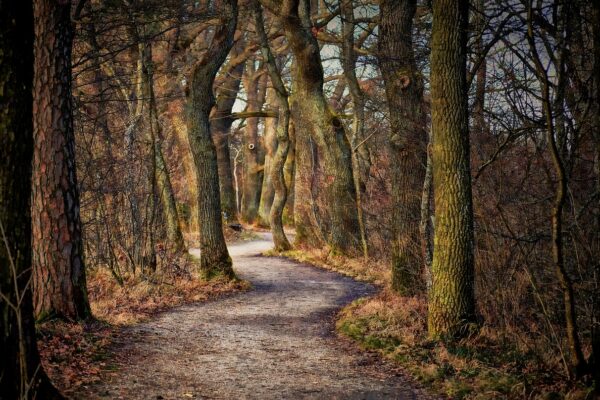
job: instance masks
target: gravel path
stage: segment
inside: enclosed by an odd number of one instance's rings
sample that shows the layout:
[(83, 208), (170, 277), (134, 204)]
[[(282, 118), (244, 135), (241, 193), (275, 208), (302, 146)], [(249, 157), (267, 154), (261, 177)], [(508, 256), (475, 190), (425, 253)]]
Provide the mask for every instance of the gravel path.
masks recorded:
[(229, 246), (236, 272), (242, 278), (251, 281), (255, 290), (205, 303), (183, 306), (159, 315), (154, 320), (130, 328), (124, 335), (125, 341), (118, 350), (120, 357), (118, 372), (106, 382), (87, 389), (76, 398), (153, 399), (300, 399), (415, 399), (424, 397), (403, 377), (375, 355), (358, 351), (350, 344), (336, 337), (333, 330), (335, 312), (354, 299), (374, 292), (373, 287), (340, 275), (278, 257), (261, 257), (260, 253), (273, 247), (269, 234), (261, 234), (260, 240)]

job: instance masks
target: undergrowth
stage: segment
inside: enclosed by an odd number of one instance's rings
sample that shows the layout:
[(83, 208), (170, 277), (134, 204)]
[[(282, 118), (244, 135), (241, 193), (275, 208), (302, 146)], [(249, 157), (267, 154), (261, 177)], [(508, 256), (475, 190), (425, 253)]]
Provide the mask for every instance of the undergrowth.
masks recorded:
[(398, 364), (411, 376), (434, 393), (452, 399), (564, 399), (575, 400), (592, 399), (591, 388), (570, 384), (559, 367), (550, 367), (536, 354), (507, 336), (503, 336), (490, 327), (484, 325), (476, 334), (453, 344), (429, 340), (427, 333), (427, 303), (425, 297), (401, 297), (389, 290), (389, 269), (385, 263), (330, 255), (327, 251), (295, 250), (283, 254), (288, 257), (342, 273), (360, 280), (377, 284), (384, 288), (376, 296), (355, 301), (340, 312), (336, 326), (338, 332), (352, 339), (365, 349), (376, 351)]
[(248, 281), (232, 280), (220, 277), (207, 280), (201, 278), (192, 257), (186, 257), (185, 269), (157, 272), (149, 276), (141, 274), (124, 274), (121, 285), (107, 269), (101, 268), (90, 270), (87, 277), (88, 293), (94, 319), (82, 322), (72, 322), (56, 320), (48, 320), (38, 323), (38, 345), (44, 368), (53, 382), (64, 394), (69, 395), (76, 391), (78, 387), (96, 382), (102, 375), (115, 369), (115, 365), (111, 361), (115, 356), (112, 344), (119, 338), (122, 328), (144, 321), (157, 313), (179, 305), (212, 299), (224, 294), (249, 289), (250, 285)]

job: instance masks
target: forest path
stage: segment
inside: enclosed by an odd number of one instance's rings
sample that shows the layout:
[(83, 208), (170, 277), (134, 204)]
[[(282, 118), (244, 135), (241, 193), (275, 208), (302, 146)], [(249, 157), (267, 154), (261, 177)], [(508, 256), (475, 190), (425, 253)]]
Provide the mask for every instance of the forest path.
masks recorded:
[(270, 234), (262, 233), (259, 240), (231, 245), (229, 249), (238, 276), (251, 282), (254, 290), (208, 302), (183, 306), (161, 314), (151, 321), (131, 327), (123, 336), (117, 372), (108, 381), (91, 387), (77, 398), (150, 399), (282, 399), (414, 399), (423, 397), (405, 378), (375, 355), (358, 351), (352, 345), (334, 336), (334, 313), (354, 299), (375, 292), (373, 287), (340, 275), (278, 257), (264, 257), (259, 254), (273, 247)]

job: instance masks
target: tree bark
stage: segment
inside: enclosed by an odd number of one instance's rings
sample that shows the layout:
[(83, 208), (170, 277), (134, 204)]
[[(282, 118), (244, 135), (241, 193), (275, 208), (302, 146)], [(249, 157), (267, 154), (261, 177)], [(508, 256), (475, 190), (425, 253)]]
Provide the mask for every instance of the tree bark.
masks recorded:
[(162, 211), (165, 220), (167, 237), (171, 247), (177, 252), (183, 252), (187, 251), (182, 233), (174, 194), (169, 171), (161, 146), (163, 139), (162, 128), (160, 124), (154, 89), (154, 66), (152, 58), (152, 47), (151, 43), (143, 43), (144, 48), (140, 55), (143, 57), (143, 93), (143, 97), (148, 103), (148, 120), (150, 126), (146, 127), (150, 144), (153, 148), (151, 152), (154, 158), (153, 165), (155, 169), (154, 175), (156, 180), (155, 184), (161, 201)]
[(357, 57), (354, 49), (355, 45), (354, 36), (354, 11), (353, 0), (340, 0), (340, 8), (342, 19), (342, 34), (343, 38), (342, 47), (342, 65), (346, 81), (352, 98), (353, 106), (353, 130), (350, 141), (352, 154), (353, 170), (353, 176), (356, 193), (357, 213), (363, 257), (368, 257), (368, 246), (362, 206), (362, 193), (366, 187), (366, 180), (369, 174), (370, 160), (367, 143), (364, 143), (365, 100), (356, 75), (356, 65)]
[(235, 277), (223, 234), (216, 149), (211, 136), (209, 117), (211, 110), (215, 103), (213, 91), (213, 83), (217, 72), (225, 60), (232, 46), (237, 20), (237, 0), (224, 0), (221, 4), (221, 13), (222, 23), (216, 29), (209, 47), (202, 59), (195, 64), (192, 71), (187, 108), (187, 123), (189, 142), (195, 164), (198, 184), (198, 218), (200, 230), (200, 268), (207, 277), (221, 275), (231, 278)]
[[(265, 154), (264, 166), (263, 170), (264, 172), (259, 206), (258, 221), (259, 225), (264, 226), (269, 226), (269, 216), (275, 193), (271, 177), (271, 173), (273, 165), (273, 160), (278, 146), (277, 135), (278, 117), (264, 119), (264, 130), (263, 139)], [(266, 102), (277, 113), (279, 112), (278, 107), (272, 105), (276, 101), (276, 95), (274, 89), (268, 87), (267, 91)]]
[(0, 144), (3, 154), (0, 158), (0, 391), (0, 397), (8, 399), (61, 399), (62, 397), (50, 383), (41, 365), (36, 343), (35, 324), (31, 286), (31, 211), (30, 207), (33, 142), (32, 107), (33, 57), (34, 35), (32, 2), (3, 2), (0, 6)]
[[(593, 12), (592, 18), (593, 36), (593, 47), (594, 55), (593, 74), (594, 88), (595, 114), (594, 119), (595, 133), (596, 167), (596, 194), (600, 193), (600, 0), (592, 0)], [(594, 312), (592, 323), (592, 353), (590, 357), (590, 364), (593, 370), (594, 378), (597, 383), (596, 392), (600, 393), (600, 358), (600, 259), (596, 259), (595, 266), (595, 292), (593, 308)], [(600, 199), (596, 205), (597, 215), (595, 223), (596, 225), (595, 246), (596, 250), (600, 248)]]
[(264, 22), (262, 12), (258, 2), (254, 2), (257, 34), (260, 41), (262, 55), (267, 65), (266, 66), (277, 97), (279, 114), (277, 121), (276, 133), (277, 137), (277, 148), (272, 160), (272, 165), (269, 172), (275, 193), (269, 216), (271, 228), (273, 235), (275, 251), (285, 251), (291, 249), (291, 245), (288, 240), (283, 229), (283, 212), (287, 199), (287, 187), (284, 175), (285, 164), (288, 154), (290, 145), (289, 136), (290, 116), (291, 114), (288, 100), (289, 96), (268, 43), (268, 39), (264, 27)]
[(466, 58), (468, 1), (436, 0), (433, 5), (433, 19), (431, 57), (431, 83), (433, 146), (432, 152), (435, 211), (434, 251), (432, 269), (432, 285), (430, 293), (428, 327), (430, 336), (436, 338), (445, 337), (452, 338), (467, 334), (469, 323), (475, 321), (473, 231), (473, 216), (469, 151), (469, 138), (466, 75)]
[[(316, 37), (311, 33), (310, 6), (307, 0), (285, 0), (280, 4), (274, 5), (268, 0), (260, 1), (280, 18), (286, 37), (295, 59), (295, 65), (293, 69), (293, 87), (291, 99), (291, 110), (296, 126), (296, 172), (295, 197), (303, 199), (302, 204), (296, 201), (295, 208), (296, 241), (300, 244), (319, 244), (325, 242), (331, 250), (349, 254), (359, 252), (360, 235), (352, 161), (352, 151), (342, 123), (331, 111), (323, 92), (323, 69), (320, 58), (320, 52)], [(312, 198), (311, 183), (316, 184), (316, 173), (322, 163), (323, 176), (319, 178), (320, 184), (319, 202), (323, 210), (325, 224), (319, 223)]]
[(34, 110), (34, 146), (32, 208), (33, 212), (33, 231), (34, 303), (37, 316), (53, 316), (76, 320), (88, 318), (91, 314), (87, 293), (81, 227), (79, 196), (76, 173), (71, 91), (71, 55), (73, 36), (73, 29), (70, 18), (71, 2), (58, 2), (51, 0), (37, 0), (34, 7), (36, 37), (44, 39), (35, 41)]
[[(217, 96), (214, 114), (211, 123), (212, 136), (215, 143), (217, 154), (221, 202), (222, 212), (227, 223), (234, 223), (238, 221), (237, 211), (236, 193), (233, 182), (233, 174), (231, 166), (231, 160), (229, 144), (231, 126), (234, 120), (231, 115), (240, 87), (241, 80), (245, 67), (245, 62), (236, 61), (238, 63), (229, 70), (222, 84), (217, 91)], [(237, 43), (232, 54), (234, 60), (242, 51), (245, 41), (240, 39)]]
[(416, 10), (416, 0), (383, 0), (380, 4), (381, 9), (379, 47), (379, 64), (384, 80), (390, 115), (389, 149), (393, 206), (392, 222), (393, 230), (392, 259), (392, 289), (403, 295), (411, 295), (418, 291), (422, 284), (421, 274), (422, 264), (419, 229), (421, 202), (420, 195), (425, 173), (427, 135), (425, 129), (425, 120), (422, 108), (423, 100), (423, 81), (416, 65), (412, 39), (413, 20)]
[[(241, 219), (247, 223), (252, 224), (257, 223), (260, 199), (260, 193), (262, 185), (262, 173), (260, 159), (259, 124), (260, 118), (254, 116), (246, 118), (246, 126), (243, 133), (243, 150), (242, 152), (244, 161), (243, 168), (242, 202), (241, 213)], [(244, 76), (242, 77), (247, 97), (247, 105), (245, 111), (251, 114), (261, 111), (265, 100), (266, 90), (266, 76), (262, 67), (254, 68), (254, 60), (250, 59), (247, 64)]]

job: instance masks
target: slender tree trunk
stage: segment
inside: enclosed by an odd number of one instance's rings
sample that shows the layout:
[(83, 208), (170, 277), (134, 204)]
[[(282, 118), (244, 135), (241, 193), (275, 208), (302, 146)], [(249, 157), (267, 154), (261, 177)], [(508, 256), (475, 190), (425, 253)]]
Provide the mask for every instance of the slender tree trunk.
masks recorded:
[[(231, 116), (232, 110), (240, 88), (241, 78), (245, 68), (245, 62), (238, 62), (235, 66), (229, 70), (222, 84), (217, 91), (217, 96), (214, 115), (211, 124), (212, 136), (215, 143), (217, 154), (221, 202), (222, 212), (227, 223), (234, 223), (238, 221), (237, 211), (236, 191), (234, 187), (230, 150), (229, 148), (231, 127), (234, 120)], [(242, 51), (245, 41), (240, 39), (234, 48), (232, 53), (232, 57), (238, 56)]]
[(178, 252), (185, 252), (186, 248), (182, 233), (174, 194), (169, 171), (161, 146), (163, 138), (162, 129), (159, 119), (158, 112), (154, 90), (154, 80), (151, 42), (144, 44), (145, 49), (142, 53), (144, 66), (144, 98), (148, 103), (148, 114), (149, 124), (147, 130), (154, 157), (155, 177), (155, 183), (161, 203), (163, 216), (165, 220), (167, 237), (173, 249)]
[[(295, 204), (295, 222), (297, 233), (296, 242), (321, 242), (319, 231), (325, 229), (324, 239), (332, 250), (347, 253), (357, 253), (360, 246), (360, 235), (352, 161), (352, 152), (342, 123), (331, 111), (323, 92), (323, 70), (320, 58), (318, 42), (311, 32), (310, 6), (307, 0), (284, 0), (280, 7), (275, 7), (267, 0), (260, 0), (279, 16), (287, 39), (295, 59), (295, 66), (293, 70), (293, 87), (291, 99), (291, 109), (296, 125), (296, 160), (297, 164), (295, 194), (296, 198), (312, 199), (310, 182), (317, 178), (314, 173), (318, 168), (310, 168), (310, 161), (322, 163), (323, 176), (319, 179), (322, 193), (318, 199), (322, 206), (326, 220), (325, 226), (320, 226), (314, 211), (314, 204), (307, 200)], [(310, 146), (311, 139), (314, 143), (314, 149)], [(318, 154), (312, 152), (317, 149)]]
[(0, 397), (7, 399), (58, 399), (62, 398), (49, 381), (40, 363), (36, 342), (33, 302), (30, 283), (31, 276), (31, 211), (30, 206), (31, 184), (31, 168), (33, 148), (32, 104), (33, 58), (34, 35), (32, 2), (4, 2), (0, 3), (0, 89), (0, 144), (3, 154), (0, 158), (0, 391)]
[(290, 109), (288, 99), (288, 93), (280, 74), (274, 57), (269, 46), (267, 37), (264, 27), (264, 22), (262, 12), (258, 2), (254, 2), (257, 34), (260, 41), (262, 55), (267, 65), (267, 69), (277, 97), (279, 114), (277, 121), (277, 149), (273, 157), (271, 170), (269, 171), (275, 194), (269, 217), (276, 251), (284, 251), (292, 249), (283, 229), (283, 212), (287, 199), (287, 188), (284, 175), (284, 168), (290, 145), (289, 141)]
[(216, 29), (209, 47), (202, 59), (195, 64), (192, 71), (187, 110), (187, 121), (190, 146), (195, 164), (198, 184), (198, 218), (200, 230), (200, 267), (206, 276), (223, 275), (231, 278), (235, 277), (223, 233), (220, 202), (219, 182), (216, 149), (211, 136), (209, 117), (210, 112), (215, 103), (213, 92), (213, 83), (217, 72), (225, 60), (233, 44), (233, 40), (237, 19), (237, 0), (224, 0), (221, 4), (220, 15), (223, 21)]
[(392, 248), (392, 288), (400, 294), (410, 295), (418, 291), (422, 281), (421, 277), (422, 263), (419, 230), (421, 203), (420, 193), (424, 182), (426, 158), (426, 135), (424, 114), (422, 110), (423, 98), (423, 83), (415, 61), (412, 38), (413, 19), (416, 11), (416, 0), (383, 0), (380, 4), (381, 9), (379, 47), (379, 64), (384, 80), (390, 114), (389, 151), (390, 156), (393, 206), (392, 222), (394, 238)]
[(295, 190), (295, 179), (296, 161), (295, 163), (296, 155), (296, 149), (295, 128), (292, 120), (290, 120), (289, 127), (289, 138), (290, 144), (288, 154), (284, 166), (284, 180), (285, 184), (288, 189), (287, 201), (284, 210), (284, 220), (292, 222), (294, 221)]
[(342, 18), (342, 29), (343, 33), (342, 52), (342, 65), (345, 77), (353, 102), (353, 130), (350, 141), (353, 165), (353, 176), (356, 193), (357, 213), (363, 256), (368, 258), (368, 246), (364, 219), (362, 207), (362, 193), (365, 189), (370, 166), (370, 158), (368, 150), (368, 145), (364, 142), (365, 100), (356, 75), (356, 63), (357, 57), (354, 48), (355, 44), (354, 37), (354, 11), (353, 0), (340, 0), (340, 7)]
[[(265, 153), (264, 167), (263, 169), (264, 173), (259, 208), (259, 217), (258, 221), (261, 226), (269, 226), (269, 216), (275, 193), (271, 177), (271, 173), (273, 164), (273, 160), (278, 146), (277, 135), (278, 117), (273, 118), (264, 118), (264, 131), (263, 138)], [(277, 102), (275, 90), (269, 87), (267, 90), (267, 104), (272, 107), (273, 102)], [(278, 107), (274, 107), (274, 111), (279, 112)]]
[(71, 83), (71, 53), (73, 37), (73, 29), (70, 17), (71, 1), (59, 2), (51, 0), (37, 0), (34, 7), (36, 37), (44, 39), (35, 41), (34, 112), (34, 145), (32, 202), (33, 212), (33, 228), (34, 304), (38, 316), (54, 316), (71, 319), (85, 319), (91, 315), (87, 294), (80, 215), (79, 193), (77, 184), (75, 158), (75, 145), (72, 114)]
[[(262, 184), (261, 179), (259, 130), (260, 117), (248, 117), (246, 120), (246, 126), (244, 130), (243, 151), (244, 164), (243, 173), (242, 201), (241, 218), (247, 223), (253, 224), (257, 222), (260, 199), (260, 192)], [(243, 81), (247, 96), (247, 103), (246, 112), (251, 113), (261, 111), (265, 100), (266, 88), (266, 76), (261, 68), (254, 69), (254, 60), (250, 59), (247, 64)]]
[(466, 57), (468, 6), (468, 0), (436, 0), (433, 5), (433, 19), (431, 57), (431, 83), (433, 146), (432, 155), (435, 196), (435, 220), (434, 251), (432, 269), (432, 285), (430, 293), (428, 326), (430, 337), (459, 337), (467, 333), (468, 324), (475, 320), (473, 230), (473, 217), (469, 152), (468, 112), (466, 78)]

